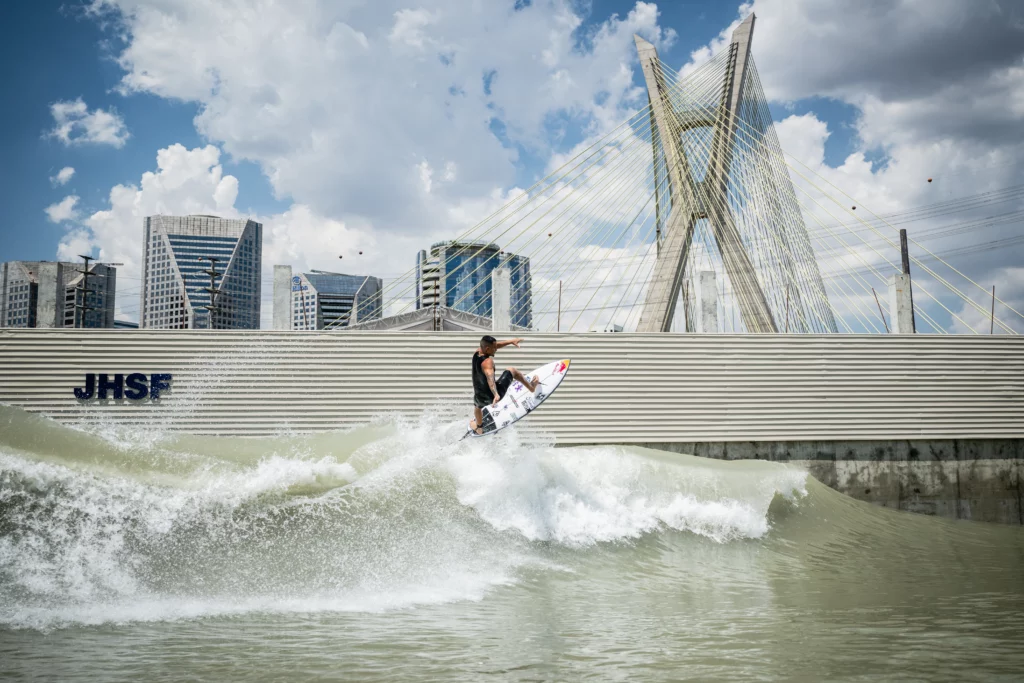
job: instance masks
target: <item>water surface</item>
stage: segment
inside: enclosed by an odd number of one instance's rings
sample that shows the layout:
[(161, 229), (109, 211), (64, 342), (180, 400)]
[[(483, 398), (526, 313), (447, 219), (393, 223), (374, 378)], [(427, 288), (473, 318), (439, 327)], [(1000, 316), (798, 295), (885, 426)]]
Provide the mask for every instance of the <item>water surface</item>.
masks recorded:
[(0, 678), (63, 680), (296, 680), (306, 678), (366, 680), (1020, 680), (1024, 665), (1024, 533), (1020, 528), (931, 518), (874, 507), (839, 495), (795, 468), (767, 462), (720, 462), (626, 447), (553, 448), (525, 429), (452, 444), (459, 429), (430, 414), (417, 421), (385, 420), (349, 432), (256, 439), (182, 437), (109, 426), (84, 432), (0, 406)]

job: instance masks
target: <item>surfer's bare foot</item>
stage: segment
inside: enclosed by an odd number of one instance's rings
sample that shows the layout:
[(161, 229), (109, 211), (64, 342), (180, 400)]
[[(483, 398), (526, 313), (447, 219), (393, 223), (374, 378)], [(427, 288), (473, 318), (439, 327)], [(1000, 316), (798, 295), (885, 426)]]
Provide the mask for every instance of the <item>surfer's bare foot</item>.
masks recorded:
[(475, 418), (474, 420), (471, 420), (470, 426), (470, 430), (478, 435), (482, 435), (483, 431), (482, 426), (478, 427), (476, 424)]
[(520, 371), (513, 367), (511, 367), (507, 370), (512, 374), (514, 379), (524, 385), (530, 393), (534, 392), (537, 386), (538, 378), (535, 374), (531, 379), (527, 379)]

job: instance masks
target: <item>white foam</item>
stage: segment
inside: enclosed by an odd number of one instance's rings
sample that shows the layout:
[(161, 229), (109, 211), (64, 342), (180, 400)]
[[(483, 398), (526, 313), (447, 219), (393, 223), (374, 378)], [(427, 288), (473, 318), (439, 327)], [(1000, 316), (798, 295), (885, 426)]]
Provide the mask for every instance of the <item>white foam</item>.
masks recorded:
[[(454, 443), (452, 426), (440, 424), (441, 415), (428, 413), (414, 420), (387, 418), (394, 429), (358, 447), (339, 444), (340, 459), (332, 454), (332, 441), (277, 438), (260, 457), (235, 457), (195, 456), (187, 468), (171, 476), (144, 477), (146, 466), (170, 456), (155, 443), (123, 431), (107, 432), (117, 466), (127, 465), (130, 475), (99, 463), (56, 463), (0, 450), (0, 503), (17, 531), (0, 539), (0, 623), (13, 627), (50, 628), (66, 625), (185, 619), (250, 612), (379, 611), (449, 601), (482, 599), (493, 587), (513, 583), (524, 565), (558, 566), (545, 553), (550, 541), (570, 548), (630, 540), (665, 528), (689, 532), (720, 542), (761, 537), (768, 531), (767, 510), (776, 492), (802, 491), (806, 474), (775, 465), (751, 469), (689, 459), (667, 462), (633, 449), (614, 447), (559, 449), (522, 443), (518, 430), (507, 430), (492, 438)], [(533, 433), (530, 444), (544, 440)]]
[[(198, 472), (180, 488), (157, 487), (124, 477), (104, 477), (89, 471), (0, 453), (0, 467), (8, 481), (19, 476), (35, 491), (48, 492), (46, 504), (34, 510), (22, 508), (23, 516), (15, 521), (19, 527), (17, 536), (0, 539), (0, 568), (10, 570), (16, 584), (33, 594), (63, 594), (75, 601), (111, 594), (133, 594), (138, 588), (131, 566), (124, 563), (127, 536), (142, 529), (148, 534), (168, 534), (175, 524), (189, 523), (189, 518), (230, 516), (231, 510), (261, 494), (286, 491), (293, 487), (350, 481), (357, 477), (351, 466), (325, 458), (317, 461), (289, 460), (276, 455), (248, 470), (232, 472)], [(17, 492), (6, 487), (0, 488), (0, 505), (14, 499)]]
[[(0, 623), (15, 627), (48, 629), (68, 625), (182, 619), (256, 611), (378, 611), (439, 602), (481, 599), (489, 588), (515, 581), (514, 568), (530, 561), (514, 548), (488, 549), (477, 528), (468, 531), (451, 526), (450, 512), (440, 512), (446, 488), (436, 492), (420, 479), (439, 470), (430, 464), (445, 456), (430, 425), (412, 423), (401, 438), (383, 438), (366, 445), (348, 463), (301, 449), (303, 454), (276, 452), (253, 463), (209, 462), (161, 486), (138, 476), (117, 476), (108, 468), (90, 463), (57, 464), (0, 451), (0, 505), (22, 494), (45, 495), (45, 505), (12, 507), (19, 533), (0, 539), (0, 575), (12, 579), (0, 588)], [(439, 518), (433, 522), (419, 509), (418, 516), (433, 528), (412, 527), (402, 519), (389, 519), (391, 506), (400, 514), (405, 495), (417, 489), (422, 506), (438, 509)], [(367, 491), (361, 509), (353, 509), (348, 484), (361, 480), (358, 490)], [(293, 538), (281, 530), (282, 519), (286, 530), (297, 527), (301, 544), (291, 553), (279, 547)], [(353, 545), (334, 543), (334, 535), (353, 531), (363, 530)], [(211, 569), (219, 572), (207, 591), (202, 573)], [(160, 547), (181, 548), (169, 565)], [(189, 553), (220, 552), (231, 561)], [(260, 595), (263, 572), (269, 594)], [(323, 525), (325, 537), (309, 536)], [(303, 574), (312, 571), (312, 586)]]
[(504, 455), (485, 448), (473, 448), (449, 459), (448, 465), (457, 480), (459, 501), (474, 508), (486, 521), (499, 530), (515, 529), (530, 540), (553, 541), (570, 545), (591, 545), (595, 543), (631, 539), (663, 527), (693, 532), (720, 542), (743, 538), (759, 538), (768, 531), (767, 510), (776, 492), (787, 494), (793, 491), (805, 493), (806, 473), (777, 466), (770, 472), (746, 474), (657, 461), (616, 446), (573, 449), (535, 449)]
[(457, 571), (442, 576), (428, 584), (389, 587), (388, 591), (372, 591), (358, 590), (284, 597), (275, 594), (238, 596), (208, 596), (136, 594), (111, 600), (85, 601), (54, 606), (40, 606), (11, 604), (0, 607), (0, 623), (15, 628), (48, 631), (69, 626), (164, 622), (235, 616), (256, 613), (294, 614), (341, 613), (379, 613), (445, 603), (482, 600), (491, 589), (516, 583), (508, 572), (483, 573), (475, 571), (461, 572)]

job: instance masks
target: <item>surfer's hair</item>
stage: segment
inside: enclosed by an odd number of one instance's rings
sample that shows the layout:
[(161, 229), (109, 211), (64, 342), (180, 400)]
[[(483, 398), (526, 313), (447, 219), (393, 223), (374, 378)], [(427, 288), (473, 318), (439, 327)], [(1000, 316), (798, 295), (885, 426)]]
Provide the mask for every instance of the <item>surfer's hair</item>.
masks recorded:
[(497, 341), (495, 337), (488, 335), (486, 335), (481, 338), (481, 346), (493, 345)]

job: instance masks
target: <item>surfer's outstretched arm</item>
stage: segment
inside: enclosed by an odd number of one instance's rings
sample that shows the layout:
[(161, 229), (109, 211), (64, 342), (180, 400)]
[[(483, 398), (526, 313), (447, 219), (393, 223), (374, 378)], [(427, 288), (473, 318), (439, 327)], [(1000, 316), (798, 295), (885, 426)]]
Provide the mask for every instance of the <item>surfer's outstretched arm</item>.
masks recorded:
[(520, 343), (524, 340), (521, 338), (516, 338), (509, 340), (497, 341), (495, 345), (497, 349), (500, 349), (510, 345), (514, 346), (518, 348)]

